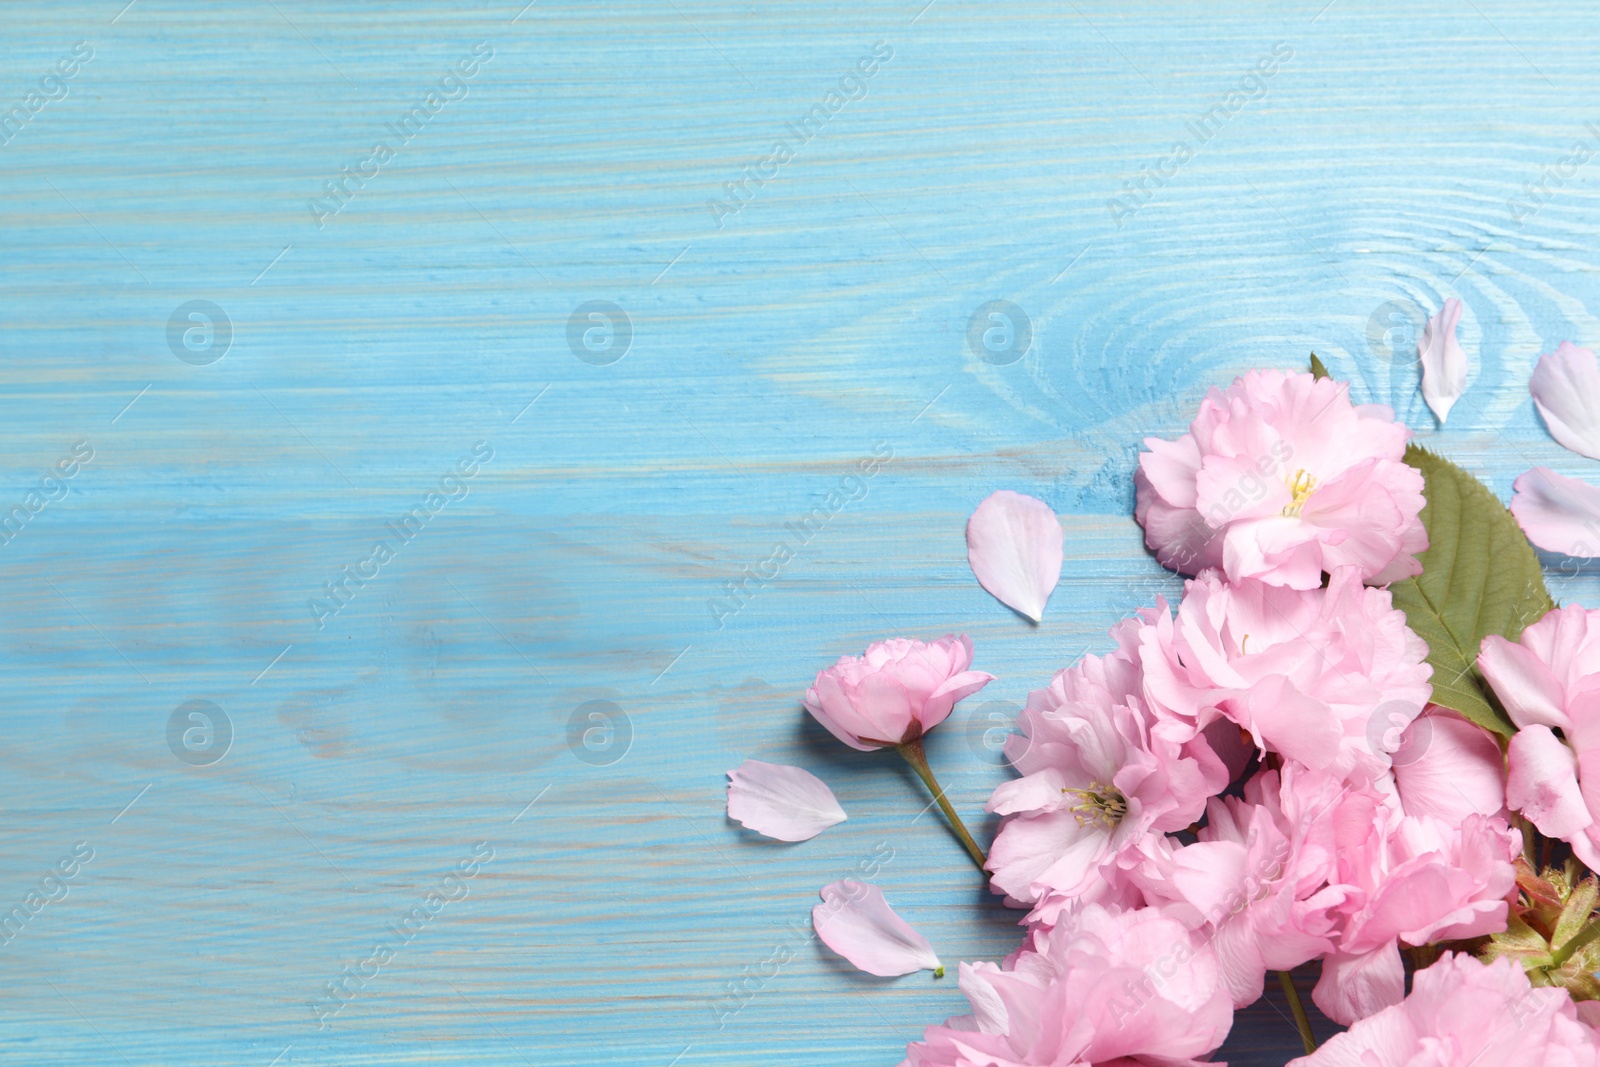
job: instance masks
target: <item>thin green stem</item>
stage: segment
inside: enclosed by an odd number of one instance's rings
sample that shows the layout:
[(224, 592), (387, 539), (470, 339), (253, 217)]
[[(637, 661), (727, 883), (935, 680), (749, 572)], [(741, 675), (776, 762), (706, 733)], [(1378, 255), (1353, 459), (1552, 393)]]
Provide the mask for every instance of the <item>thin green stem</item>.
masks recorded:
[(1535, 847), (1535, 831), (1530, 822), (1521, 814), (1512, 812), (1510, 822), (1520, 830), (1523, 843), (1523, 856), (1527, 863), (1537, 871)]
[(1290, 972), (1281, 970), (1277, 972), (1280, 983), (1289, 1001), (1296, 1025), (1299, 1031), (1305, 1052), (1309, 1055), (1315, 1052), (1317, 1047), (1308, 1015), (1299, 995)]
[(981, 871), (987, 876), (985, 854), (968, 831), (960, 817), (949, 802), (942, 788), (935, 779), (928, 763), (922, 742), (920, 738), (902, 742), (896, 746), (897, 750), (923, 781), (944, 814), (951, 828)]

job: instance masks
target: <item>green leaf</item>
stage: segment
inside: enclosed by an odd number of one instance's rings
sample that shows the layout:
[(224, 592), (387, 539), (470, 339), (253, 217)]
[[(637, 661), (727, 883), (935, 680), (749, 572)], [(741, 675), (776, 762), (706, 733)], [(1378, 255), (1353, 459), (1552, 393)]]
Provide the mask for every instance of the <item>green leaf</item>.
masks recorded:
[(1313, 352), (1310, 357), (1310, 369), (1315, 379), (1320, 380), (1330, 377), (1329, 371), (1317, 355)]
[(1516, 731), (1475, 664), (1483, 637), (1494, 633), (1515, 641), (1525, 627), (1556, 607), (1545, 588), (1537, 555), (1512, 516), (1488, 488), (1462, 468), (1414, 444), (1406, 450), (1405, 461), (1424, 474), (1426, 504), (1420, 515), (1431, 545), (1420, 557), (1423, 573), (1391, 585), (1395, 605), (1405, 611), (1409, 624), (1429, 645), (1428, 661), (1433, 667), (1433, 702), (1455, 710), (1479, 725), (1508, 737)]

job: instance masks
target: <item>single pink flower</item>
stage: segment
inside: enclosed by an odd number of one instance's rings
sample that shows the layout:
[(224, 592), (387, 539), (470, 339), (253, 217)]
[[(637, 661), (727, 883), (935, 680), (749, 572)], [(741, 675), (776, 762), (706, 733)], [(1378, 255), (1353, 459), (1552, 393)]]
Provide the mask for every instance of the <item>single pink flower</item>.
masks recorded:
[(1179, 922), (1154, 907), (1118, 913), (1090, 905), (1052, 929), (1035, 929), (1027, 945), (1001, 968), (989, 963), (961, 964), (961, 986), (974, 1012), (927, 1029), (923, 1040), (909, 1045), (904, 1067), (1202, 1067), (1201, 1059), (1221, 1045), (1232, 1024), (1232, 1008), (1213, 953)]
[(1435, 964), (1415, 974), (1412, 993), (1403, 1000), (1353, 1024), (1348, 1031), (1334, 1036), (1312, 1054), (1292, 1060), (1288, 1067), (1596, 1067), (1600, 1054), (1595, 1032), (1583, 1023), (1566, 989), (1555, 987), (1532, 988), (1523, 968), (1507, 957), (1485, 964), (1466, 954), (1445, 953)]
[(819, 673), (804, 699), (805, 708), (826, 728), (848, 746), (865, 752), (915, 740), (946, 719), (958, 701), (983, 688), (995, 676), (969, 669), (974, 649), (968, 636), (946, 636), (930, 643), (900, 637), (872, 644), (862, 657), (841, 657), (836, 665)]
[(1184, 829), (1203, 814), (1206, 799), (1227, 787), (1228, 771), (1200, 735), (1181, 743), (1152, 736), (1137, 698), (1105, 687), (1107, 660), (1115, 667), (1129, 661), (1120, 653), (1107, 658), (1087, 657), (1078, 666), (1059, 672), (1048, 688), (1031, 693), (1007, 750), (1023, 777), (998, 786), (986, 810), (1004, 816), (987, 861), (994, 885), (1016, 901), (1035, 902), (1052, 889), (1076, 897), (1107, 878), (1106, 865), (1115, 866), (1120, 855), (1138, 863), (1140, 844), (1146, 836)]
[(1151, 733), (1183, 741), (1222, 717), (1245, 729), (1261, 750), (1274, 751), (1312, 768), (1343, 776), (1360, 770), (1366, 778), (1378, 777), (1388, 768), (1392, 751), (1382, 742), (1392, 728), (1402, 729), (1421, 712), (1432, 693), (1426, 643), (1407, 627), (1404, 613), (1394, 608), (1389, 591), (1363, 586), (1355, 568), (1336, 569), (1326, 589), (1296, 590), (1251, 579), (1230, 583), (1213, 570), (1189, 581), (1175, 618), (1153, 612), (1137, 635), (1145, 695), (1158, 721)]
[(1593, 869), (1600, 869), (1600, 613), (1570, 605), (1550, 612), (1523, 631), (1517, 643), (1492, 634), (1484, 639), (1477, 663), (1519, 729), (1510, 742), (1508, 756), (1507, 803), (1525, 815), (1544, 834), (1569, 842), (1578, 858)]
[(1507, 897), (1515, 884), (1514, 862), (1521, 849), (1521, 834), (1502, 819), (1473, 814), (1457, 825), (1433, 817), (1401, 815), (1397, 801), (1374, 799), (1365, 811), (1349, 804), (1339, 824), (1336, 883), (1350, 888), (1346, 901), (1339, 910), (1340, 926), (1337, 949), (1324, 959), (1322, 975), (1312, 994), (1315, 1002), (1329, 1018), (1346, 1025), (1401, 1001), (1404, 978), (1399, 946), (1420, 946), (1437, 941), (1467, 939), (1505, 930), (1508, 910)]
[(1254, 577), (1269, 584), (1309, 590), (1321, 585), (1322, 573), (1352, 565), (1365, 581), (1382, 584), (1421, 572), (1415, 554), (1427, 548), (1427, 535), (1418, 517), (1424, 503), (1422, 473), (1401, 461), (1410, 431), (1384, 406), (1350, 404), (1347, 383), (1269, 370), (1247, 372), (1225, 390), (1214, 389), (1202, 403), (1188, 434), (1173, 443), (1149, 437), (1136, 474), (1137, 516), (1160, 563), (1186, 574), (1221, 565), (1230, 580)]

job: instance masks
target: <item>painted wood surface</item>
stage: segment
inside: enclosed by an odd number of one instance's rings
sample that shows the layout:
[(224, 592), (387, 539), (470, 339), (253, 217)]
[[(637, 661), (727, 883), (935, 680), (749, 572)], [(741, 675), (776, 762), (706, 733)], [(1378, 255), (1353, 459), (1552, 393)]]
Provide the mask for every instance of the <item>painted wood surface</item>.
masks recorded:
[[(995, 682), (932, 738), (931, 760), (973, 818), (1005, 773), (991, 746), (1026, 694), (1176, 582), (1142, 552), (1129, 481), (1141, 436), (1178, 433), (1204, 390), (1253, 365), (1303, 365), (1309, 350), (1502, 492), (1529, 465), (1600, 476), (1548, 439), (1525, 393), (1533, 361), (1561, 340), (1600, 341), (1594, 182), (1600, 15), (1549, 0), (1449, 3), (710, 2), (414, 4), (101, 0), (0, 7), (0, 107), (23, 106), (0, 146), (0, 505), (25, 511), (0, 553), (0, 662), (8, 740), (0, 754), (0, 905), (20, 905), (60, 863), (75, 872), (0, 950), (0, 1062), (32, 1065), (613, 1064), (895, 1064), (905, 1041), (963, 1007), (954, 980), (855, 974), (808, 936), (816, 889), (877, 857), (875, 882), (949, 962), (1005, 955), (1018, 935), (893, 759), (845, 752), (802, 718), (797, 699), (817, 668), (881, 635), (969, 632)], [(1042, 627), (1032, 628), (980, 591), (964, 562), (963, 521), (977, 501), (1002, 486), (1041, 495), (1064, 517), (1068, 561)], [(748, 757), (806, 765), (833, 785), (851, 819), (802, 846), (760, 841), (723, 818), (723, 772)], [(1422, 312), (1459, 294), (1473, 385), (1441, 432), (1418, 398), (1411, 351)], [(1233, 1064), (1281, 1063), (1297, 1044), (1272, 998), (1241, 1015), (1226, 1055)], [(819, 505), (828, 521), (733, 613), (717, 604)], [(1557, 597), (1600, 603), (1593, 574), (1550, 564)], [(419, 905), (427, 915), (381, 966), (370, 955)], [(998, 299), (1021, 309), (1010, 334), (979, 311)], [(318, 1024), (327, 984), (343, 980), (350, 1002)], [(874, 451), (890, 457), (870, 480), (849, 478)]]

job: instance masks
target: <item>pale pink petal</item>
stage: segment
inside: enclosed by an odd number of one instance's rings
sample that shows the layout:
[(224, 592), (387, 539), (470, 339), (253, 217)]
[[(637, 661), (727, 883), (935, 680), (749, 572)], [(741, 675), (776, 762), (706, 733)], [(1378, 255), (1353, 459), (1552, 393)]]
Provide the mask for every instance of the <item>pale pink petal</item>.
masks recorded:
[(1509, 641), (1499, 635), (1485, 635), (1481, 644), (1477, 665), (1517, 726), (1525, 727), (1536, 724), (1568, 730), (1572, 724), (1564, 708), (1565, 694), (1562, 684), (1538, 655), (1521, 643)]
[(1040, 621), (1048, 598), (1059, 581), (1063, 557), (1063, 533), (1057, 516), (1042, 500), (1003, 489), (986, 498), (971, 515), (967, 527), (968, 558), (973, 571), (982, 586), (1003, 603), (1036, 622)]
[(1412, 816), (1434, 816), (1458, 827), (1469, 815), (1499, 815), (1505, 808), (1505, 759), (1497, 742), (1485, 730), (1452, 713), (1441, 710), (1431, 710), (1411, 722), (1392, 758), (1394, 773), (1405, 813)]
[(1246, 848), (1242, 843), (1231, 841), (1203, 841), (1178, 849), (1172, 862), (1172, 869), (1168, 876), (1174, 889), (1205, 916), (1231, 916), (1239, 902), (1239, 888), (1255, 876), (1248, 868), (1249, 858)]
[(1560, 445), (1589, 458), (1600, 459), (1600, 366), (1593, 351), (1562, 341), (1555, 353), (1542, 355), (1530, 379), (1530, 393), (1552, 436)]
[(1235, 702), (1232, 717), (1250, 732), (1259, 743), (1273, 748), (1286, 757), (1297, 760), (1313, 768), (1326, 768), (1337, 761), (1343, 725), (1330, 705), (1299, 690), (1286, 676), (1274, 675), (1262, 679), (1250, 691)]
[(1576, 557), (1600, 557), (1600, 488), (1578, 479), (1562, 476), (1547, 468), (1536, 467), (1519, 476), (1513, 484), (1514, 494), (1510, 509), (1529, 540), (1538, 547)]
[(727, 802), (728, 815), (748, 828), (769, 837), (790, 842), (808, 840), (828, 828), (846, 820), (847, 816), (826, 784), (804, 769), (747, 759), (740, 767), (727, 772), (729, 779)]
[(869, 884), (845, 880), (826, 885), (820, 892), (823, 903), (813, 907), (813, 926), (823, 942), (859, 969), (875, 975), (887, 977), (902, 975), (925, 969), (943, 969), (928, 941), (891, 910), (879, 888)]
[(927, 731), (947, 718), (955, 703), (975, 693), (995, 679), (993, 675), (980, 671), (965, 671), (944, 681), (930, 695), (919, 720)]
[(1570, 839), (1594, 822), (1578, 786), (1576, 755), (1546, 727), (1535, 725), (1520, 729), (1509, 744), (1509, 767), (1507, 799), (1511, 807), (1522, 812), (1542, 833), (1565, 840)]
[(1315, 1004), (1331, 1019), (1347, 1026), (1402, 1001), (1404, 997), (1405, 973), (1397, 941), (1391, 940), (1380, 947), (1358, 955), (1335, 952), (1323, 958), (1321, 976), (1312, 993)]
[(994, 964), (985, 962), (974, 964), (963, 962), (959, 966), (959, 989), (968, 1000), (973, 1011), (972, 1018), (979, 1031), (989, 1033), (1005, 1033), (1008, 1028), (1008, 1014), (1004, 1002), (988, 980), (988, 976), (999, 971)]
[(1084, 891), (1093, 879), (1110, 843), (1110, 835), (1096, 824), (1083, 822), (1071, 811), (1047, 811), (1014, 817), (1005, 823), (990, 847), (988, 861), (993, 885), (1015, 899), (1031, 901), (1037, 899), (1039, 885), (1075, 894)]
[(1467, 358), (1456, 339), (1456, 331), (1462, 308), (1459, 299), (1446, 299), (1441, 311), (1428, 320), (1419, 343), (1422, 369), (1421, 391), (1425, 401), (1443, 426), (1452, 406), (1466, 389)]

